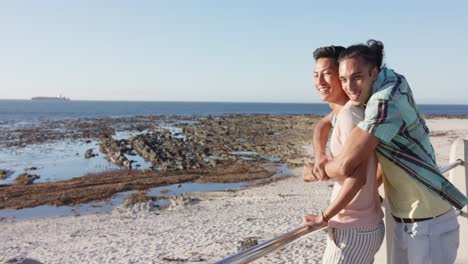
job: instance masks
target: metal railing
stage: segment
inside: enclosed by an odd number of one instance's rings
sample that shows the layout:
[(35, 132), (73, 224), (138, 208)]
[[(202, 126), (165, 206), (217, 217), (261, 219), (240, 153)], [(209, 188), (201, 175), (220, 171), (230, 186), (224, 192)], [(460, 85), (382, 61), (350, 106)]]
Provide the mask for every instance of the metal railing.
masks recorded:
[(460, 166), (464, 165), (464, 161), (460, 159), (457, 160), (457, 161), (444, 167), (439, 168), (439, 169), (441, 173), (445, 173), (454, 168), (458, 166)]
[[(247, 249), (216, 262), (216, 264), (234, 264), (249, 263), (266, 255), (276, 250), (278, 250), (284, 247), (288, 244), (301, 238), (307, 235), (318, 231), (327, 229), (327, 227), (313, 229), (306, 227), (302, 226), (272, 239)], [(458, 166), (464, 165), (464, 160), (458, 159), (457, 161), (444, 167), (439, 168), (440, 172), (445, 173), (454, 168)]]

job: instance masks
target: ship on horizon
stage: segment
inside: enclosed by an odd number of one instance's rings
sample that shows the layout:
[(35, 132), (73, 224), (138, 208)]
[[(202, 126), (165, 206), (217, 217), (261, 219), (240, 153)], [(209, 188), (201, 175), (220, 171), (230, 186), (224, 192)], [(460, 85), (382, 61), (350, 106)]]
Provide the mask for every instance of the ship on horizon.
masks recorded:
[(70, 98), (65, 97), (61, 95), (57, 97), (45, 97), (41, 96), (37, 97), (32, 97), (31, 100), (38, 101), (70, 101)]

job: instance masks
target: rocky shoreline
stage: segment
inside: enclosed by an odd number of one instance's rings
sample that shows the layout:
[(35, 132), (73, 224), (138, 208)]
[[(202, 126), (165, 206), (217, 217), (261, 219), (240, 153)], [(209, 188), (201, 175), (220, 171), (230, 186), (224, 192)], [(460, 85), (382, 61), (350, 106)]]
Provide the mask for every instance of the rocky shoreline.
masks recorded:
[[(31, 174), (27, 170), (12, 184), (0, 186), (0, 209), (33, 207), (40, 205), (73, 205), (91, 201), (107, 199), (117, 192), (132, 190), (148, 190), (155, 187), (186, 182), (241, 182), (267, 178), (277, 172), (273, 168), (279, 164), (286, 164), (290, 167), (301, 166), (308, 157), (303, 146), (311, 143), (313, 126), (320, 117), (312, 115), (226, 115), (228, 116), (168, 117), (156, 116), (142, 117), (85, 119), (54, 121), (46, 121), (34, 127), (17, 128), (11, 131), (4, 127), (0, 129), (0, 146), (21, 148), (29, 145), (68, 140), (100, 140), (99, 154), (90, 148), (79, 155), (85, 159), (91, 159), (98, 155), (104, 155), (109, 162), (119, 166), (120, 170), (101, 172), (64, 181), (43, 183), (32, 183), (41, 175)], [(138, 164), (134, 167), (132, 158), (138, 155), (152, 165), (146, 169), (140, 169)], [(131, 132), (126, 138), (116, 137), (116, 131)]]
[[(39, 205), (75, 205), (81, 203), (109, 199), (114, 193), (131, 190), (147, 190), (156, 187), (187, 182), (221, 183), (238, 182), (246, 182), (269, 177), (275, 173), (271, 168), (285, 163), (289, 168), (299, 167), (312, 158), (303, 147), (311, 144), (314, 125), (321, 117), (313, 115), (278, 115), (256, 114), (258, 115), (186, 116), (143, 116), (123, 118), (105, 118), (45, 121), (34, 126), (18, 127), (0, 126), (0, 147), (21, 149), (30, 145), (59, 142), (66, 140), (96, 141), (100, 150), (88, 149), (82, 153), (76, 153), (83, 159), (92, 159), (99, 155), (105, 156), (108, 161), (120, 167), (120, 170), (105, 170), (64, 181), (41, 183), (32, 183), (43, 176), (35, 172), (35, 167), (25, 167), (23, 172), (17, 171), (16, 180), (10, 184), (0, 185), (0, 209), (33, 207)], [(5, 179), (13, 175), (12, 171), (0, 167), (0, 178)], [(133, 160), (139, 156), (151, 165), (143, 169)], [(431, 131), (431, 137), (447, 136), (451, 131)]]
[[(211, 154), (226, 157), (226, 153), (234, 151), (255, 151), (264, 155), (292, 160), (302, 153), (301, 145), (305, 142), (310, 142), (312, 134), (312, 126), (321, 117), (314, 115), (279, 115), (257, 114), (251, 115), (197, 116), (141, 116), (122, 118), (95, 118), (59, 120), (47, 120), (36, 124), (32, 123), (22, 127), (17, 125), (5, 126), (0, 126), (0, 147), (12, 147), (21, 148), (30, 145), (72, 139), (83, 139), (87, 140), (112, 138), (119, 131), (147, 132), (142, 136), (118, 143), (121, 144), (120, 148), (130, 145), (143, 153), (146, 144), (150, 148), (152, 144), (169, 146), (171, 152), (183, 145), (185, 148), (194, 147), (193, 151), (208, 153), (211, 147)], [(168, 126), (179, 129), (181, 132), (172, 132), (163, 128)], [(108, 142), (102, 142), (108, 146), (114, 143)]]

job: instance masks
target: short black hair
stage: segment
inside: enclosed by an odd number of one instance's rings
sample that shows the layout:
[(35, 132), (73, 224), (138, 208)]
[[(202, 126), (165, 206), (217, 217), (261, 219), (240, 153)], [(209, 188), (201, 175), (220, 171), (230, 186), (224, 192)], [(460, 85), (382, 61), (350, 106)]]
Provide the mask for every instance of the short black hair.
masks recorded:
[(363, 59), (366, 63), (372, 67), (376, 67), (380, 70), (382, 66), (383, 62), (384, 52), (384, 46), (382, 42), (373, 39), (367, 40), (367, 44), (359, 44), (350, 46), (340, 53), (338, 60), (338, 63), (348, 59), (355, 57), (359, 57)]
[(313, 56), (316, 61), (321, 58), (329, 58), (333, 59), (338, 60), (340, 53), (345, 50), (345, 48), (341, 46), (336, 46), (330, 45), (332, 46), (327, 46), (318, 48), (314, 51)]

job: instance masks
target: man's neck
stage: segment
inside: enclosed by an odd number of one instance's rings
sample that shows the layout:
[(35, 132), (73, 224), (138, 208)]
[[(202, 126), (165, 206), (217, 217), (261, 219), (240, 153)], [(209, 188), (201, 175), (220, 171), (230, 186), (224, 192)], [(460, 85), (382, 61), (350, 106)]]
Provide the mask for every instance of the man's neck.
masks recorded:
[(335, 115), (337, 115), (341, 110), (345, 104), (337, 103), (329, 103), (330, 107)]
[(334, 113), (334, 114), (338, 114), (346, 103), (348, 102), (348, 99), (344, 100), (342, 100), (337, 102), (331, 103), (329, 103), (330, 108), (331, 108)]

